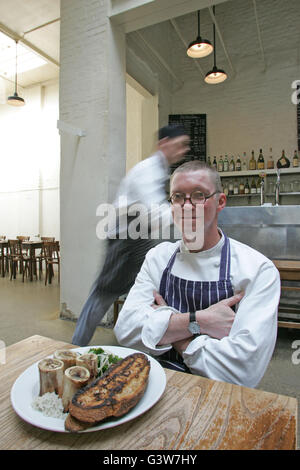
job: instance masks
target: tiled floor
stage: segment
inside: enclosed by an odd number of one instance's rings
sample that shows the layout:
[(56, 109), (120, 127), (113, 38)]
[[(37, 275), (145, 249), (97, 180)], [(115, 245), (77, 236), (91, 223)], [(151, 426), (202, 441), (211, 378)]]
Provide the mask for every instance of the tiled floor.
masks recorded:
[[(26, 279), (24, 283), (19, 278), (11, 281), (7, 278), (0, 278), (0, 340), (4, 341), (7, 346), (34, 334), (38, 334), (64, 341), (70, 342), (75, 328), (75, 322), (59, 319), (60, 300), (59, 295), (59, 287), (55, 279), (51, 285), (45, 286), (43, 281), (36, 281), (30, 282)], [(300, 329), (279, 329), (276, 347), (271, 361), (264, 377), (257, 388), (267, 391), (295, 397), (300, 400), (300, 365), (293, 361), (293, 357), (300, 361)], [(99, 345), (118, 345), (112, 330), (98, 327), (90, 344)], [(294, 348), (296, 339), (299, 341), (297, 348), (299, 352)], [(300, 445), (300, 434), (298, 428), (298, 449)]]

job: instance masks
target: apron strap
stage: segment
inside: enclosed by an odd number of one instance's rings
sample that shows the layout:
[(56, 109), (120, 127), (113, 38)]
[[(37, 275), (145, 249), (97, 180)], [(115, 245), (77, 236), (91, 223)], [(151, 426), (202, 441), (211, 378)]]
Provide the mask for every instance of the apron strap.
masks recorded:
[(231, 257), (230, 248), (230, 243), (228, 237), (224, 234), (225, 241), (223, 247), (222, 247), (220, 264), (219, 279), (220, 281), (229, 280), (230, 278), (230, 255)]

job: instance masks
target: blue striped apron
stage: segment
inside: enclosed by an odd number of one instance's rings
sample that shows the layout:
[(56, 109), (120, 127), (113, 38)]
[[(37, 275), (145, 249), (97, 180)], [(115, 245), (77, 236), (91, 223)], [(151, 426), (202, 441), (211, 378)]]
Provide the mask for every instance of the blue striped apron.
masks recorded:
[[(233, 289), (230, 278), (230, 243), (228, 238), (224, 233), (224, 244), (222, 248), (220, 262), (219, 277), (219, 281), (194, 281), (183, 279), (173, 275), (171, 271), (176, 258), (177, 253), (181, 250), (179, 246), (170, 259), (163, 273), (160, 283), (159, 293), (164, 299), (167, 305), (183, 313), (192, 311), (203, 310), (216, 303), (233, 295)], [(190, 372), (179, 353), (173, 349), (156, 358), (163, 366), (169, 368), (185, 372)]]

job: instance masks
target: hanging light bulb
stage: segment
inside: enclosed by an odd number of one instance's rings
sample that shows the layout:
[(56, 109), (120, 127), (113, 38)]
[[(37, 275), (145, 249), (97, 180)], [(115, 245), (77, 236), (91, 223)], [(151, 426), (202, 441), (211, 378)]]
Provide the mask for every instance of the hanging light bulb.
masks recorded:
[(195, 41), (191, 42), (188, 47), (187, 51), (187, 55), (192, 58), (200, 58), (205, 57), (212, 53), (213, 49), (213, 47), (210, 41), (201, 38), (200, 33), (200, 11), (198, 11), (198, 35)]
[[(208, 72), (205, 77), (205, 82), (209, 84), (217, 84), (222, 82), (226, 80), (227, 79), (227, 75), (225, 71), (221, 69), (218, 68), (216, 64), (216, 48), (215, 27), (215, 22), (213, 25), (214, 49), (214, 64), (213, 69)], [(215, 7), (214, 5), (213, 9), (214, 17), (215, 15)]]
[(25, 104), (25, 100), (19, 96), (18, 97), (17, 88), (17, 45), (18, 41), (16, 39), (16, 62), (15, 81), (15, 90), (14, 95), (8, 97), (7, 100), (7, 104), (14, 106), (24, 106)]

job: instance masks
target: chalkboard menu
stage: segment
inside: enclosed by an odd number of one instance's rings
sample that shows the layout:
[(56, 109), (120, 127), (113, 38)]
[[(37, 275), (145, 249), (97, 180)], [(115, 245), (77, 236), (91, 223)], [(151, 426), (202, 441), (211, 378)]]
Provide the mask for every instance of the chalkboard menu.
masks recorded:
[(190, 137), (190, 150), (188, 154), (186, 154), (185, 159), (171, 167), (171, 172), (175, 170), (175, 168), (186, 161), (197, 160), (206, 161), (206, 114), (178, 114), (174, 115), (169, 115), (169, 124), (179, 124), (183, 126)]

